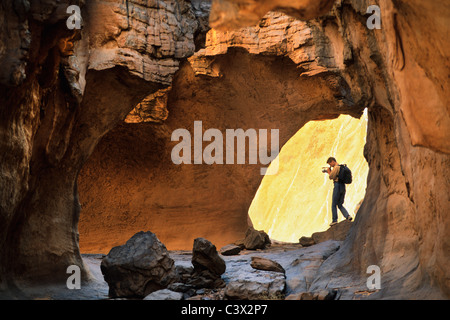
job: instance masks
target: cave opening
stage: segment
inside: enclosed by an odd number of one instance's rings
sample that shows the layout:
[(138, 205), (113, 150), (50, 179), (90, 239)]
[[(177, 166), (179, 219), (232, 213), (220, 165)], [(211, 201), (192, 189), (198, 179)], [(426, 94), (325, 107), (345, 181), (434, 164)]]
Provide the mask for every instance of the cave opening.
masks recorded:
[[(339, 163), (346, 164), (351, 168), (353, 176), (353, 182), (346, 186), (346, 194), (344, 206), (354, 219), (365, 195), (369, 167), (363, 153), (366, 140), (368, 118), (366, 109), (360, 119), (355, 118), (349, 115), (341, 115), (337, 119), (310, 121), (297, 132), (283, 147), (278, 156), (278, 174), (264, 176), (249, 209), (249, 215), (255, 229), (266, 231), (271, 239), (286, 242), (297, 242), (301, 236), (310, 237), (312, 233), (327, 230), (332, 220), (331, 205), (333, 186), (327, 174), (321, 172), (321, 167), (326, 166), (326, 161), (329, 156), (335, 157)], [(345, 220), (338, 209), (338, 221)]]

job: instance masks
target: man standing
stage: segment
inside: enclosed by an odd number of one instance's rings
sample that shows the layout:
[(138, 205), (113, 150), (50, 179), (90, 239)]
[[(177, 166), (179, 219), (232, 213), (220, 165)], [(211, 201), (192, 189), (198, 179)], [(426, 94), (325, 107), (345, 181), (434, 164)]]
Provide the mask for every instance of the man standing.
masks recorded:
[(343, 215), (350, 222), (352, 218), (347, 211), (343, 206), (346, 190), (345, 183), (339, 180), (340, 165), (339, 165), (334, 157), (329, 157), (326, 163), (330, 165), (330, 167), (326, 169), (330, 179), (334, 181), (334, 186), (332, 198), (332, 222), (330, 226), (337, 224), (338, 217), (337, 212), (338, 207)]

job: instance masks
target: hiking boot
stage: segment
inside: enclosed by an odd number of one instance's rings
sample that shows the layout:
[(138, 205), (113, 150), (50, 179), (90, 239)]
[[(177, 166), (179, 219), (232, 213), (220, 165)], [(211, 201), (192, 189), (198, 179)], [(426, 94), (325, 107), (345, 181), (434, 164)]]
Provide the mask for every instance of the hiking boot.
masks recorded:
[(348, 221), (352, 221), (354, 219), (350, 216), (346, 219)]
[(336, 222), (333, 222), (329, 225), (330, 227), (336, 225), (338, 223)]

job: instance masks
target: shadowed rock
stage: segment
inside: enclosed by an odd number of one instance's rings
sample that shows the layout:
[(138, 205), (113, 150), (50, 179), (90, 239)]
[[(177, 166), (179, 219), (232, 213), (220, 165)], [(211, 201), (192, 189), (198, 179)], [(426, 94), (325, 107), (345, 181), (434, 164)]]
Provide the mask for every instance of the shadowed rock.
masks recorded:
[(221, 275), (226, 271), (226, 265), (224, 260), (219, 255), (215, 246), (209, 241), (203, 238), (198, 238), (194, 240), (192, 263), (194, 267), (192, 275), (187, 281), (186, 283), (197, 288), (213, 288), (222, 287), (224, 284)]
[(237, 245), (231, 244), (225, 246), (220, 249), (220, 253), (225, 256), (232, 255), (237, 255), (240, 253), (241, 249), (241, 247)]
[(258, 231), (251, 227), (250, 226), (247, 230), (246, 235), (244, 240), (244, 244), (245, 248), (250, 250), (263, 249), (267, 246), (265, 245), (270, 245), (271, 242), (267, 234), (263, 231)]
[[(77, 264), (84, 270), (78, 243), (79, 189), (84, 197), (90, 194), (77, 186), (78, 174), (100, 139), (119, 123), (146, 96), (172, 84), (173, 94), (168, 98), (169, 121), (166, 126), (156, 126), (150, 154), (159, 155), (142, 168), (153, 168), (170, 158), (170, 146), (163, 143), (175, 128), (184, 128), (200, 115), (210, 120), (207, 126), (225, 130), (232, 124), (244, 128), (281, 128), (281, 145), (307, 121), (332, 118), (345, 112), (356, 116), (367, 106), (369, 126), (364, 155), (369, 164), (366, 195), (358, 214), (358, 219), (339, 251), (322, 264), (311, 290), (364, 285), (366, 267), (371, 264), (379, 265), (383, 275), (383, 287), (373, 298), (449, 298), (449, 215), (445, 213), (448, 206), (450, 138), (448, 59), (448, 25), (449, 7), (446, 1), (383, 1), (383, 27), (379, 30), (367, 30), (367, 2), (338, 1), (327, 17), (300, 23), (272, 13), (252, 29), (240, 30), (242, 42), (212, 30), (210, 39), (217, 45), (206, 47), (203, 55), (198, 51), (197, 61), (185, 61), (195, 50), (194, 37), (196, 26), (189, 1), (156, 2), (128, 1), (126, 9), (121, 1), (86, 1), (84, 28), (80, 41), (63, 26), (67, 17), (55, 15), (56, 10), (69, 4), (69, 0), (30, 1), (1, 1), (0, 19), (5, 27), (0, 39), (2, 69), (0, 73), (1, 136), (0, 171), (0, 256), (1, 290), (15, 288), (25, 281), (42, 282), (61, 280), (68, 265)], [(194, 187), (185, 197), (200, 194), (212, 219), (227, 211), (226, 222), (215, 228), (225, 243), (244, 235), (247, 210), (261, 178), (243, 165), (197, 181), (206, 188), (219, 190), (214, 199)], [(232, 0), (232, 11), (224, 0), (212, 16), (214, 24), (234, 27), (228, 18), (253, 24), (269, 9), (262, 5), (255, 16), (256, 1)], [(186, 191), (179, 183), (203, 175), (178, 167), (174, 170), (160, 170), (164, 184), (152, 177), (151, 182), (161, 191), (154, 196), (173, 198), (180, 202), (181, 195), (161, 187), (167, 183)], [(290, 14), (310, 12), (302, 18), (315, 17), (329, 9), (327, 2), (279, 0), (275, 6)], [(86, 223), (92, 233), (82, 232), (82, 239), (115, 241), (129, 223), (117, 224), (116, 234), (91, 222)], [(196, 207), (180, 221), (209, 221), (218, 221), (195, 216)], [(59, 47), (75, 44), (75, 55), (66, 60), (68, 51)], [(118, 181), (111, 189), (99, 186), (117, 197), (120, 192), (110, 192), (124, 186)], [(212, 198), (220, 209), (211, 210)], [(87, 217), (86, 205), (81, 216)], [(221, 181), (221, 188), (211, 188)], [(86, 179), (85, 186), (95, 185)], [(97, 173), (102, 165), (91, 169)], [(78, 64), (80, 72), (75, 71), (74, 64)]]
[(192, 263), (194, 267), (194, 271), (205, 270), (205, 269), (218, 276), (224, 273), (226, 269), (225, 261), (220, 257), (217, 251), (215, 246), (209, 241), (203, 238), (198, 238), (194, 240)]
[(141, 231), (128, 240), (127, 243), (121, 246), (114, 247), (102, 261), (101, 268), (105, 280), (109, 286), (109, 297), (144, 297), (151, 293), (160, 289), (164, 288), (176, 279), (176, 274), (173, 260), (169, 256), (168, 252), (166, 248), (153, 233)]

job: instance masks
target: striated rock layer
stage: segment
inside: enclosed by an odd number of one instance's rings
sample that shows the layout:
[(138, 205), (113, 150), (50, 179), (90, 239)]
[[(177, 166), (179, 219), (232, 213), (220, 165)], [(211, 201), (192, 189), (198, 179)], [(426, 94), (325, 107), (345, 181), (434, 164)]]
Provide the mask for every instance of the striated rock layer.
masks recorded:
[[(170, 161), (171, 133), (178, 128), (193, 129), (194, 120), (203, 120), (203, 129), (255, 128), (280, 129), (280, 147), (309, 120), (333, 119), (344, 113), (359, 117), (368, 106), (368, 134), (364, 154), (369, 166), (366, 195), (348, 236), (339, 249), (322, 264), (312, 280), (310, 290), (315, 292), (327, 288), (347, 288), (348, 293), (340, 298), (351, 298), (354, 291), (364, 289), (369, 265), (380, 266), (382, 287), (369, 298), (441, 298), (450, 296), (449, 241), (450, 228), (449, 167), (450, 140), (448, 44), (450, 5), (444, 0), (430, 2), (378, 0), (371, 2), (350, 0), (334, 1), (289, 0), (263, 1), (259, 7), (256, 1), (221, 0), (214, 3), (210, 24), (223, 30), (247, 27), (227, 32), (212, 30), (205, 34), (209, 27), (205, 24), (209, 3), (197, 1), (87, 1), (83, 8), (83, 30), (71, 31), (65, 27), (66, 9), (71, 1), (43, 1), (3, 1), (0, 5), (0, 60), (4, 66), (0, 72), (0, 227), (0, 287), (18, 297), (25, 281), (66, 281), (66, 267), (73, 264), (82, 266), (84, 280), (86, 275), (78, 245), (78, 221), (81, 209), (78, 198), (77, 175), (101, 138), (105, 137), (80, 179), (81, 197), (85, 197), (86, 224), (79, 229), (87, 234), (96, 230), (105, 241), (102, 246), (109, 249), (123, 232), (124, 239), (158, 221), (152, 230), (163, 243), (177, 233), (179, 244), (191, 242), (190, 237), (206, 237), (219, 246), (243, 237), (247, 224), (247, 210), (261, 180), (259, 165), (175, 165)], [(167, 98), (168, 117), (163, 123), (124, 124), (113, 130), (144, 98), (168, 86), (172, 87)], [(124, 196), (124, 191), (101, 198), (105, 206), (100, 210), (93, 210), (98, 203), (89, 198), (88, 186), (108, 177), (108, 161), (119, 169), (112, 188), (133, 190), (134, 202)], [(366, 25), (368, 5), (374, 3), (381, 7), (382, 29), (369, 30)], [(125, 214), (123, 230), (116, 222), (130, 207), (140, 227), (127, 223), (129, 216)], [(162, 110), (153, 116), (159, 123), (167, 114)], [(304, 19), (320, 18), (302, 22), (287, 15)]]

